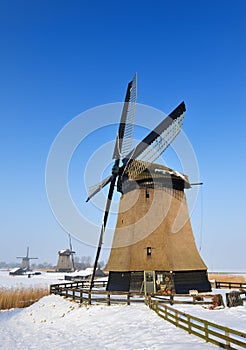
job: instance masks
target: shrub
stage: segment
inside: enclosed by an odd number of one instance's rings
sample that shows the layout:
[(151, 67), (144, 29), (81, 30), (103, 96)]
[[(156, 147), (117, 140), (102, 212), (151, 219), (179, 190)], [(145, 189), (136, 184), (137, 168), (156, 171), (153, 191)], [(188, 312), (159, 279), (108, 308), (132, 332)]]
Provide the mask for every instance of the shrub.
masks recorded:
[(46, 288), (26, 288), (20, 287), (22, 288), (13, 288), (9, 289), (5, 288), (0, 289), (0, 310), (2, 310), (14, 308), (23, 308), (29, 306), (37, 301), (44, 296), (48, 295), (50, 291)]

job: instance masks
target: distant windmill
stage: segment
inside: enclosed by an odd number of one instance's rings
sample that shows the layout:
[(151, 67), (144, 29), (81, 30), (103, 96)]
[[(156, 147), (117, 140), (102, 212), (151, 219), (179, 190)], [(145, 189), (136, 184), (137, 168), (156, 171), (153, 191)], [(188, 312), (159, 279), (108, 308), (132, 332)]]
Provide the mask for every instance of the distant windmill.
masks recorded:
[(29, 257), (29, 247), (27, 247), (27, 253), (25, 257), (17, 257), (17, 259), (22, 259), (21, 268), (24, 271), (30, 271), (30, 260), (37, 259), (39, 258), (34, 257), (36, 258), (33, 258)]
[(74, 262), (74, 258), (73, 256), (75, 253), (75, 251), (73, 251), (72, 246), (71, 237), (69, 233), (69, 243), (70, 249), (67, 249), (58, 251), (58, 256), (59, 254), (56, 270), (58, 272), (71, 272), (75, 270)]
[[(114, 190), (117, 183), (117, 191), (122, 194), (120, 201), (118, 217), (112, 246), (108, 263), (106, 268), (109, 272), (108, 290), (131, 291), (140, 291), (144, 285), (146, 291), (167, 290), (180, 294), (188, 292), (194, 288), (200, 292), (212, 290), (207, 277), (207, 269), (196, 247), (189, 216), (184, 189), (192, 188), (187, 176), (169, 168), (154, 163), (169, 146), (181, 130), (186, 109), (185, 102), (181, 103), (154, 129), (133, 149), (131, 145), (136, 108), (137, 81), (136, 76), (128, 85), (113, 154), (114, 163), (112, 174), (92, 189), (89, 194), (87, 201), (109, 183), (109, 188), (95, 260), (91, 284), (92, 288), (100, 254)], [(172, 229), (176, 224), (177, 230)]]

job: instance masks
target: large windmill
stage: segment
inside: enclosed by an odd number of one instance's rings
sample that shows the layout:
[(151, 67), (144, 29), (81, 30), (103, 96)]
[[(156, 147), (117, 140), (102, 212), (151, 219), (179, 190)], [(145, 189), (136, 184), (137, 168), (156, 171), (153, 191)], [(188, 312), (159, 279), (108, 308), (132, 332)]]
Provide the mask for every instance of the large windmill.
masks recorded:
[(186, 109), (183, 101), (172, 112), (135, 147), (131, 146), (136, 110), (137, 81), (136, 76), (128, 85), (113, 154), (114, 163), (111, 175), (91, 189), (87, 201), (109, 183), (109, 189), (102, 224), (91, 283), (92, 288), (107, 222), (114, 190), (117, 181), (117, 190), (122, 193), (120, 201), (118, 217), (112, 246), (107, 266), (109, 273), (108, 290), (141, 291), (144, 285), (145, 291), (154, 291), (158, 289), (164, 292), (188, 293), (192, 288), (201, 292), (211, 290), (207, 277), (207, 268), (197, 250), (190, 222), (184, 189), (192, 187), (187, 176), (175, 170), (154, 163), (172, 142), (181, 130)]

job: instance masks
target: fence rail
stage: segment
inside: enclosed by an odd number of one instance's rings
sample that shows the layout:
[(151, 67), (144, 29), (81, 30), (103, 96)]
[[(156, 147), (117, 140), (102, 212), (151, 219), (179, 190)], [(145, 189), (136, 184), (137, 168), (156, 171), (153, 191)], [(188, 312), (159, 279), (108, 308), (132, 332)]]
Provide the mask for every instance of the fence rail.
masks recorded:
[(235, 288), (240, 289), (246, 289), (246, 283), (232, 282), (227, 282), (215, 281), (215, 288), (221, 289), (222, 288), (226, 288), (231, 289)]
[[(89, 289), (90, 285), (90, 281), (86, 280), (85, 281), (69, 282), (54, 284), (50, 285), (50, 293), (55, 294), (69, 298), (79, 302), (83, 302), (87, 301), (90, 305), (93, 302), (99, 302), (106, 303), (110, 306), (110, 303), (119, 303), (124, 301), (128, 303), (133, 302), (144, 302), (145, 298), (143, 293), (133, 292), (120, 292), (106, 291), (105, 289), (107, 282), (101, 281), (94, 281), (94, 285), (91, 291)], [(199, 297), (197, 295), (181, 294), (172, 294), (170, 295), (155, 295), (155, 298), (160, 300), (162, 303), (166, 303), (171, 305), (178, 304), (190, 304), (211, 305), (213, 302), (214, 295), (212, 294), (203, 295)]]
[(137, 303), (135, 302), (144, 302), (144, 298), (143, 294), (126, 292), (121, 292), (107, 291), (102, 287), (105, 287), (104, 282), (94, 283), (94, 288), (99, 288), (96, 290), (90, 290), (87, 281), (87, 285), (84, 281), (80, 282), (67, 283), (51, 285), (50, 288), (50, 293), (66, 297), (81, 303), (86, 302), (90, 305), (93, 303), (104, 303), (108, 305), (115, 304), (120, 304), (125, 303), (129, 306), (131, 302)]
[(207, 321), (180, 311), (164, 304), (157, 300), (153, 300), (150, 296), (147, 303), (150, 308), (156, 312), (159, 316), (175, 325), (176, 326), (185, 330), (191, 334), (193, 334), (205, 340), (223, 348), (228, 349), (235, 349), (246, 348), (246, 333), (245, 333)]
[[(51, 293), (57, 289), (61, 288), (59, 287), (68, 288), (89, 288), (90, 286), (90, 280), (84, 280), (82, 281), (76, 281), (60, 283), (56, 284), (52, 284), (50, 287), (50, 291)], [(98, 288), (105, 288), (107, 284), (107, 281), (94, 281), (93, 286), (93, 287)]]

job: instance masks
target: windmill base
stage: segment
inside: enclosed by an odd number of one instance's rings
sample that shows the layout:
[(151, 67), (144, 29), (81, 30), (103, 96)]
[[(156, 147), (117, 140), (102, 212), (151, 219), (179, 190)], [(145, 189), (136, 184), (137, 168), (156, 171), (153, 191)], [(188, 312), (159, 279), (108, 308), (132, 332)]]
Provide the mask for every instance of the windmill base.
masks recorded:
[(149, 293), (154, 292), (161, 293), (170, 292), (178, 294), (188, 294), (190, 290), (196, 290), (199, 292), (211, 292), (211, 286), (207, 276), (207, 270), (191, 270), (189, 271), (142, 271), (120, 272), (109, 272), (109, 278), (107, 286), (107, 291), (145, 292)]

